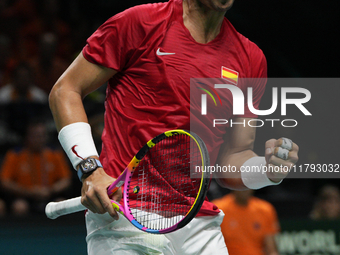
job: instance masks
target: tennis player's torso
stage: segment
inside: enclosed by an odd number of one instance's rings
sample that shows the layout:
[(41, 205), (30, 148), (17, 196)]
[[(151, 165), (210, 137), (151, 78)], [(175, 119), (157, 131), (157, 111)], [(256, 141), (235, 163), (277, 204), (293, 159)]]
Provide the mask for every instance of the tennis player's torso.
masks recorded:
[[(126, 22), (119, 34), (126, 32), (128, 40), (135, 40), (125, 42), (127, 46), (119, 44), (118, 50), (123, 49), (117, 56), (124, 56), (111, 64), (116, 65), (117, 61), (124, 59), (123, 65), (119, 65), (119, 72), (111, 78), (107, 89), (105, 123), (102, 139), (103, 143), (100, 159), (105, 169), (111, 176), (116, 177), (123, 171), (135, 153), (151, 138), (170, 129), (185, 129), (190, 130), (190, 125), (196, 125), (190, 120), (197, 119), (197, 125), (202, 127), (207, 138), (206, 143), (209, 153), (217, 154), (222, 143), (226, 127), (222, 127), (213, 131), (198, 118), (192, 118), (193, 111), (200, 115), (200, 109), (190, 109), (190, 78), (221, 78), (223, 74), (222, 69), (229, 70), (224, 78), (228, 78), (228, 72), (235, 75), (231, 81), (235, 86), (239, 86), (241, 90), (245, 90), (237, 80), (242, 77), (253, 77), (251, 59), (255, 56), (263, 57), (262, 52), (246, 38), (237, 33), (230, 23), (224, 18), (220, 34), (212, 41), (206, 44), (197, 43), (183, 24), (182, 0), (171, 0), (166, 3), (151, 4), (134, 7), (119, 15), (120, 22)], [(232, 98), (230, 92), (223, 92), (230, 93), (223, 96), (227, 102), (223, 104), (222, 110), (225, 114), (225, 118), (229, 120), (232, 116)], [(201, 209), (202, 215), (213, 215), (219, 212), (217, 207), (206, 201)], [(111, 27), (109, 23), (96, 34), (99, 38), (109, 38), (111, 32), (104, 29)], [(97, 40), (93, 45), (93, 49), (102, 49), (101, 42)], [(91, 52), (91, 44), (84, 53)], [(216, 158), (211, 158), (211, 163), (214, 164)], [(113, 25), (114, 29), (119, 29), (119, 25)], [(104, 49), (113, 52), (105, 46)]]
[[(101, 155), (101, 160), (105, 168), (112, 176), (117, 177), (138, 150), (151, 138), (169, 129), (190, 129), (190, 78), (222, 78), (222, 66), (237, 74), (239, 78), (252, 76), (249, 52), (254, 50), (249, 48), (254, 45), (246, 38), (238, 34), (229, 22), (224, 19), (220, 34), (212, 41), (207, 44), (200, 44), (195, 41), (183, 24), (182, 9), (182, 0), (170, 0), (170, 2), (134, 7), (134, 14), (142, 13), (138, 23), (128, 34), (138, 34), (137, 38), (143, 38), (138, 43), (138, 47), (131, 52), (125, 66), (111, 79), (107, 90), (105, 124), (103, 135), (103, 147)], [(209, 138), (206, 142), (208, 150), (218, 152), (226, 127), (222, 127), (214, 133), (209, 126), (203, 126), (205, 131)], [(232, 98), (230, 93), (226, 96), (228, 103), (223, 104), (226, 119), (232, 118)], [(151, 18), (144, 13), (158, 13)]]
[[(167, 7), (160, 10), (157, 20), (150, 21), (141, 20), (136, 33), (143, 33), (144, 39), (135, 50), (126, 64), (125, 68), (111, 79), (109, 83), (106, 110), (106, 122), (120, 129), (106, 131), (112, 133), (106, 137), (128, 137), (136, 142), (128, 148), (127, 154), (132, 156), (143, 144), (154, 136), (167, 130), (177, 128), (190, 129), (190, 78), (222, 78), (222, 67), (237, 73), (237, 77), (250, 77), (251, 73), (248, 51), (249, 40), (238, 34), (229, 22), (224, 19), (220, 34), (212, 41), (206, 44), (197, 43), (191, 36), (189, 31), (183, 26), (182, 9), (182, 2), (177, 0), (163, 4)], [(228, 119), (232, 117), (232, 100), (230, 92), (225, 97), (230, 99), (228, 104), (224, 104), (222, 111), (226, 113), (225, 118)], [(155, 6), (146, 5), (141, 7), (144, 13)], [(224, 126), (215, 135), (222, 137), (225, 131)], [(208, 148), (218, 148), (220, 144), (207, 144)], [(105, 141), (107, 132), (103, 137)], [(154, 9), (149, 12), (154, 13)]]

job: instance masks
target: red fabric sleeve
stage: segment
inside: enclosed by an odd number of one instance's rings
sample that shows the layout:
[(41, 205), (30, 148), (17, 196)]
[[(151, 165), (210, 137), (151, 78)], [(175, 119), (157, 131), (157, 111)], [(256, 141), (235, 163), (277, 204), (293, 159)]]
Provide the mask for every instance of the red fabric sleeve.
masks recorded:
[(138, 46), (143, 36), (143, 31), (137, 28), (138, 24), (137, 20), (139, 15), (136, 8), (131, 8), (114, 16), (109, 19), (103, 24), (88, 38), (86, 46), (83, 49), (83, 55), (89, 62), (110, 68), (118, 71), (122, 71), (135, 50)]
[[(267, 81), (267, 62), (262, 50), (261, 51), (255, 43), (251, 43), (249, 49), (249, 57), (251, 72), (249, 76), (252, 88), (253, 88), (253, 95), (252, 99), (254, 108), (259, 109), (260, 102), (263, 95), (264, 94)], [(257, 115), (253, 114), (248, 107), (247, 97), (245, 97), (245, 113), (243, 117), (248, 118), (257, 118)]]

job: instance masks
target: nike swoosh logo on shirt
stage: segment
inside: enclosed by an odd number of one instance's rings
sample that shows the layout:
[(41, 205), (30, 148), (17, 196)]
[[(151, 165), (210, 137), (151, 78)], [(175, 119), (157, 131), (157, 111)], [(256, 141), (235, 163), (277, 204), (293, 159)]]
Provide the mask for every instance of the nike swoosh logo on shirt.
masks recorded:
[(173, 55), (176, 53), (162, 52), (161, 53), (160, 48), (158, 48), (156, 54), (159, 56), (169, 55)]

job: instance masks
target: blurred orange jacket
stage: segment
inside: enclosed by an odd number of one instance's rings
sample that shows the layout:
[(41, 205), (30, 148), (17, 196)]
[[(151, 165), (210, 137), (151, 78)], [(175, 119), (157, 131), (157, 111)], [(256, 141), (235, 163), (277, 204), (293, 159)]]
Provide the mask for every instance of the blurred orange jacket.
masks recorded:
[(24, 149), (20, 151), (11, 150), (7, 153), (2, 166), (0, 174), (0, 180), (5, 181), (12, 181), (25, 188), (29, 189), (36, 186), (43, 187), (47, 187), (51, 186), (56, 182), (62, 179), (71, 177), (70, 168), (66, 161), (62, 151), (56, 151), (49, 149), (44, 149), (44, 151), (38, 154), (34, 154)]
[(229, 194), (221, 198), (211, 202), (216, 205), (226, 214), (221, 225), (221, 229), (230, 255), (264, 255), (264, 238), (268, 235), (275, 235), (279, 230), (279, 225), (275, 208), (268, 202), (255, 197), (250, 198), (247, 205), (243, 206), (236, 203), (233, 194)]

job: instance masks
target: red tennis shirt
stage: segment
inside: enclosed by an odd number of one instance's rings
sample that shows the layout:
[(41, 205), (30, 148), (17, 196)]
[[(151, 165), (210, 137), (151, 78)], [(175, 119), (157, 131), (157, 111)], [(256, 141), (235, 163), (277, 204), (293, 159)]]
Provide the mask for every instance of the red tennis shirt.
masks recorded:
[[(257, 78), (266, 77), (266, 60), (261, 50), (253, 43), (238, 33), (225, 17), (219, 34), (214, 40), (206, 44), (197, 43), (191, 36), (183, 22), (183, 13), (182, 0), (171, 0), (168, 2), (136, 6), (114, 16), (101, 25), (88, 40), (83, 50), (84, 57), (90, 62), (116, 70), (117, 74), (109, 80), (107, 89), (105, 121), (105, 125), (102, 137), (103, 144), (100, 159), (107, 173), (114, 177), (118, 176), (125, 168), (135, 154), (148, 140), (161, 133), (170, 129), (183, 129), (190, 130), (190, 78), (210, 78), (221, 77), (221, 70), (224, 66), (230, 75), (237, 73), (237, 78)], [(206, 142), (209, 151), (218, 151), (223, 141), (222, 137), (225, 132), (225, 127), (220, 128), (218, 132), (214, 132), (208, 127), (204, 127), (209, 138)], [(254, 107), (257, 108), (266, 85), (258, 82), (254, 87)], [(216, 206), (206, 200), (199, 215), (213, 215), (219, 212)], [(245, 106), (245, 117), (255, 117)], [(230, 119), (232, 111), (226, 109)], [(217, 158), (211, 158), (212, 164)], [(225, 107), (231, 107), (232, 102)]]

